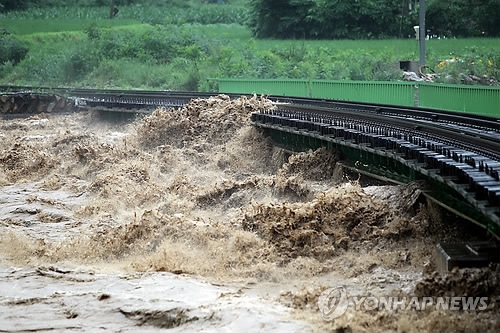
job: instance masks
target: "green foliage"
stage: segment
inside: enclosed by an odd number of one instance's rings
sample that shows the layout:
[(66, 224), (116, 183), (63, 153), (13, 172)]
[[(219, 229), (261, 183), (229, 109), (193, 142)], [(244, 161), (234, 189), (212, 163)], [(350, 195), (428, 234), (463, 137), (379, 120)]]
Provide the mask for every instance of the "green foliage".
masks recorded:
[[(200, 12), (188, 17), (194, 7), (175, 8), (138, 6), (120, 6), (120, 15), (112, 20), (107, 19), (107, 7), (81, 8), (32, 8), (23, 12), (15, 11), (0, 15), (0, 26), (4, 26), (30, 49), (25, 58), (17, 63), (7, 60), (0, 68), (0, 83), (40, 85), (189, 90), (214, 90), (216, 84), (207, 78), (286, 78), (340, 80), (400, 80), (402, 74), (398, 67), (398, 60), (410, 60), (418, 57), (418, 43), (413, 39), (401, 40), (297, 40), (253, 39), (251, 30), (238, 23), (222, 24), (201, 24), (195, 21), (214, 22), (218, 10), (225, 15), (232, 12), (229, 5), (199, 5)], [(460, 77), (460, 73), (491, 76), (500, 79), (498, 51), (499, 39), (436, 39), (427, 41), (427, 63), (445, 78)], [(298, 9), (313, 5), (318, 6), (317, 12), (308, 11), (304, 17), (305, 23), (311, 25), (321, 23), (323, 30), (333, 26), (325, 13), (335, 10), (360, 9), (358, 1), (336, 9), (330, 1), (308, 0), (289, 2)], [(442, 70), (438, 65), (454, 56), (462, 61), (448, 64)], [(341, 34), (359, 29), (353, 25), (349, 28), (340, 27), (337, 33)], [(292, 16), (288, 15), (288, 29), (294, 29)], [(205, 19), (201, 13), (214, 13), (214, 18)], [(297, 34), (303, 34), (305, 27), (297, 27)], [(159, 24), (140, 24), (141, 21), (159, 22)], [(370, 12), (376, 9), (369, 7), (361, 7)], [(376, 29), (373, 35), (364, 38), (376, 38)], [(391, 14), (381, 20), (391, 20)], [(236, 20), (223, 18), (226, 23)], [(317, 34), (325, 33), (319, 29)]]
[(12, 73), (14, 69), (13, 63), (9, 61), (3, 64), (0, 64), (0, 79), (3, 79)]
[(80, 81), (79, 85), (86, 87), (112, 87), (135, 88), (139, 87), (161, 89), (172, 89), (171, 77), (169, 74), (169, 69), (165, 66), (150, 64), (131, 59), (121, 59), (117, 60), (102, 60), (99, 65), (88, 75)]
[(101, 32), (100, 30), (95, 23), (90, 24), (85, 30), (86, 36), (87, 34), (88, 39), (92, 40), (96, 40), (100, 38), (101, 36)]
[(371, 73), (372, 80), (377, 81), (396, 81), (401, 79), (401, 72), (398, 67), (396, 63), (389, 63), (382, 60), (376, 60), (371, 68)]
[[(17, 10), (23, 10), (27, 8), (39, 8), (62, 7), (68, 7), (68, 0), (0, 0), (0, 10), (6, 11)], [(121, 6), (140, 5), (158, 7), (158, 6), (171, 7), (189, 7), (195, 5), (197, 1), (175, 0), (164, 0), (160, 1), (154, 0), (114, 0), (114, 4), (117, 6)], [(110, 1), (108, 0), (73, 0), (69, 3), (69, 7), (95, 7), (110, 6)]]
[(354, 39), (361, 38), (365, 39), (408, 36), (416, 19), (416, 11), (407, 10), (407, 1), (393, 0), (380, 1), (374, 0), (333, 0), (329, 1), (321, 0), (251, 0), (250, 25), (255, 35), (260, 38), (293, 38), (336, 39), (343, 38)]
[(62, 66), (64, 78), (64, 82), (69, 83), (80, 80), (93, 71), (98, 65), (100, 61), (100, 57), (98, 51), (94, 49), (90, 43), (80, 43), (68, 52), (62, 60)]
[(64, 81), (64, 70), (62, 65), (61, 67), (61, 59), (67, 57), (62, 51), (61, 53), (48, 54), (43, 57), (28, 57), (24, 63), (19, 65), (19, 70), (13, 73), (10, 81), (19, 82), (29, 85), (39, 85), (48, 86), (63, 85)]
[(487, 80), (491, 78), (496, 78), (498, 81), (500, 77), (500, 54), (494, 50), (487, 50), (473, 46), (471, 47), (465, 47), (463, 52), (459, 54), (452, 54), (448, 57), (442, 58), (440, 60), (434, 68), (439, 75), (439, 82), (452, 83), (468, 83), (467, 81), (461, 82), (461, 78), (464, 74), (479, 77), (483, 84), (488, 84)]
[(429, 0), (427, 4), (426, 17), (426, 26), (431, 35), (462, 37), (487, 36), (500, 36), (500, 1), (496, 0), (478, 0), (474, 1), (466, 0), (451, 0), (444, 2), (440, 0)]
[(0, 15), (0, 19), (4, 17), (17, 20), (31, 20), (35, 19), (68, 21), (73, 20), (105, 20), (109, 22), (108, 24), (117, 24), (112, 21), (119, 20), (134, 20), (137, 22), (152, 24), (169, 24), (180, 25), (189, 23), (206, 24), (214, 24), (221, 23), (228, 24), (235, 23), (240, 24), (246, 22), (248, 15), (248, 10), (244, 7), (213, 5), (198, 5), (195, 7), (166, 7), (150, 6), (142, 5), (126, 6), (121, 7), (118, 16), (112, 20), (107, 20), (109, 13), (109, 7), (51, 7), (45, 8), (35, 7), (31, 7), (25, 10), (11, 12)]
[(125, 58), (132, 59), (136, 58), (140, 60), (160, 64), (165, 64), (171, 62), (175, 57), (185, 56), (194, 60), (203, 57), (203, 52), (201, 48), (205, 44), (203, 40), (190, 29), (181, 28), (173, 26), (154, 26), (140, 33), (124, 30), (104, 30), (100, 33), (98, 38), (93, 39), (94, 41), (93, 47), (106, 59), (118, 59)]
[(13, 37), (9, 36), (0, 35), (0, 65), (10, 62), (14, 65), (18, 63), (23, 59), (24, 59), (28, 52), (28, 47), (25, 43)]
[[(295, 38), (318, 39), (363, 39), (405, 37), (414, 35), (412, 27), (418, 23), (417, 1), (411, 0), (328, 0), (250, 0), (250, 26), (255, 36), (261, 38), (279, 38), (284, 39)], [(466, 37), (475, 36), (500, 36), (500, 2), (496, 0), (471, 1), (467, 0), (429, 0), (426, 18), (427, 26), (431, 34)]]
[(29, 2), (25, 0), (0, 0), (0, 11), (20, 10), (27, 8)]

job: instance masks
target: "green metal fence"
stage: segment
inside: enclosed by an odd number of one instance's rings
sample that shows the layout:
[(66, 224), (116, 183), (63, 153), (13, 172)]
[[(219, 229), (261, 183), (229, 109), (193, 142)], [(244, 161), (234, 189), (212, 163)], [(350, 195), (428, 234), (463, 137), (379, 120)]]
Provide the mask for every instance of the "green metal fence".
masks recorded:
[(418, 83), (418, 106), (422, 107), (456, 111), (476, 114), (490, 116), (500, 118), (500, 87), (495, 87), (441, 84), (431, 83)]
[(218, 79), (219, 87), (219, 92), (228, 93), (236, 93), (261, 94), (285, 96), (306, 97), (310, 97), (310, 86), (308, 80), (278, 79), (257, 79), (253, 80), (251, 79), (247, 80), (233, 79)]
[(415, 100), (414, 84), (407, 82), (402, 83), (396, 82), (378, 82), (356, 81), (323, 81), (315, 80), (311, 82), (311, 97), (316, 98), (320, 98), (349, 101), (364, 102), (382, 104), (393, 104), (407, 106), (414, 106)]
[(409, 106), (415, 106), (476, 114), (500, 118), (500, 87), (471, 86), (467, 85), (450, 85), (433, 83), (411, 82), (354, 81), (332, 81), (279, 79), (273, 80), (217, 79), (219, 86), (219, 92), (228, 93), (263, 94), (287, 96), (322, 98), (326, 99)]

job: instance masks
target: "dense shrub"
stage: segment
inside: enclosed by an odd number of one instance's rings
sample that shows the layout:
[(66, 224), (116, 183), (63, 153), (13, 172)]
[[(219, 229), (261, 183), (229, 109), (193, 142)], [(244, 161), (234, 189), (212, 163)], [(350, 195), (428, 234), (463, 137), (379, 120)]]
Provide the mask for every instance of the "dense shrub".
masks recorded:
[[(92, 32), (93, 47), (105, 58), (110, 59), (119, 59), (123, 58), (134, 59), (161, 64), (165, 64), (170, 62), (178, 56), (184, 56), (188, 47), (191, 48), (190, 54), (196, 53), (201, 54), (202, 53), (201, 47), (206, 44), (200, 36), (190, 30), (173, 26), (155, 26), (141, 33), (135, 33), (128, 31), (109, 30), (96, 33)], [(197, 50), (194, 53), (193, 48)]]
[(27, 85), (52, 86), (61, 85), (64, 81), (64, 71), (61, 60), (67, 56), (62, 52), (58, 53), (48, 54), (43, 57), (30, 57), (29, 62), (24, 62), (15, 73), (11, 79), (11, 81), (15, 82), (17, 81)]
[(19, 10), (25, 9), (29, 4), (29, 2), (25, 0), (0, 0), (0, 11)]
[(20, 41), (15, 38), (10, 36), (0, 35), (0, 65), (9, 62), (13, 63), (14, 65), (18, 63), (23, 60), (28, 52), (28, 48), (26, 44)]
[(99, 51), (94, 49), (90, 43), (79, 43), (79, 45), (71, 49), (62, 60), (62, 64), (64, 79), (65, 82), (72, 82), (80, 80), (93, 71), (99, 64), (100, 58)]

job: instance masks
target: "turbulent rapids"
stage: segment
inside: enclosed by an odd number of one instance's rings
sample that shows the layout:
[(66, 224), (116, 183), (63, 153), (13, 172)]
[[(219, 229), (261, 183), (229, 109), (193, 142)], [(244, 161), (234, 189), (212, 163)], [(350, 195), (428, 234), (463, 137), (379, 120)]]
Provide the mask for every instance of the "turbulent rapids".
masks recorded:
[[(11, 280), (18, 286), (10, 292), (0, 293), (0, 330), (53, 329), (57, 330), (102, 328), (128, 330), (178, 327), (185, 331), (217, 330), (230, 325), (234, 330), (305, 331), (319, 330), (386, 331), (497, 331), (499, 280), (494, 267), (487, 270), (463, 270), (450, 273), (456, 282), (449, 287), (433, 269), (431, 258), (436, 242), (443, 239), (458, 240), (470, 237), (466, 226), (458, 226), (420, 196), (418, 186), (368, 186), (346, 176), (336, 165), (338, 157), (327, 149), (291, 154), (277, 147), (257, 129), (249, 125), (250, 113), (274, 108), (269, 100), (258, 97), (233, 99), (221, 95), (205, 99), (196, 99), (179, 109), (159, 109), (130, 123), (105, 122), (92, 111), (69, 114), (39, 114), (20, 119), (0, 120), (0, 290), (7, 290)], [(323, 321), (316, 303), (322, 290), (341, 285), (358, 294), (423, 296), (436, 290), (453, 295), (453, 286), (460, 286), (460, 295), (487, 296), (492, 302), (486, 311), (357, 311), (349, 308), (345, 315), (333, 321)], [(34, 315), (38, 311), (51, 311), (53, 326)], [(33, 316), (13, 321), (25, 311)], [(92, 313), (89, 308), (102, 310), (101, 314)], [(251, 315), (253, 323), (241, 320)], [(478, 283), (488, 286), (478, 290)]]

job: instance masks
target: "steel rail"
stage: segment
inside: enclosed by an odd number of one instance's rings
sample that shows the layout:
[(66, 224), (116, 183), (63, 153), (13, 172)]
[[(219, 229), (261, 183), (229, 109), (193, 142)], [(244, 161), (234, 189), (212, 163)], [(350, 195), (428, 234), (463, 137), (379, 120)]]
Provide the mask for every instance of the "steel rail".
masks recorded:
[(371, 113), (365, 112), (356, 112), (357, 110), (353, 108), (338, 108), (332, 109), (314, 106), (288, 104), (290, 105), (278, 105), (278, 113), (285, 114), (289, 111), (292, 115), (309, 113), (311, 118), (319, 116), (320, 122), (327, 122), (339, 117), (343, 117), (352, 121), (369, 121), (374, 126), (380, 125), (389, 126), (397, 126), (398, 129), (404, 130), (408, 133), (412, 132), (416, 135), (424, 136), (431, 140), (446, 141), (451, 144), (450, 139), (461, 148), (468, 149), (472, 151), (500, 161), (500, 133), (489, 131), (478, 132), (469, 130), (465, 128), (463, 123), (458, 126), (450, 126), (450, 123), (442, 122), (419, 122), (411, 117), (402, 117), (401, 114), (388, 116), (375, 112)]
[[(288, 97), (269, 95), (268, 98), (278, 103), (285, 103), (297, 105), (324, 107), (331, 109), (340, 109), (345, 108), (362, 112), (377, 113), (392, 116), (412, 117), (416, 119), (452, 124), (465, 124), (467, 128), (489, 129), (500, 134), (500, 110), (497, 118), (473, 114), (422, 108), (400, 107), (400, 106), (365, 103), (296, 97)], [(188, 100), (194, 98), (204, 98), (220, 94), (217, 92), (209, 92), (205, 93), (195, 92), (136, 90), (104, 89), (93, 89), (64, 87), (60, 88), (43, 87), (21, 86), (0, 86), (0, 92), (20, 92), (24, 91), (56, 93), (68, 97), (75, 97), (86, 98), (99, 97), (104, 98), (113, 96), (117, 98), (137, 97), (148, 98), (183, 98)], [(225, 94), (233, 98), (243, 95), (250, 96), (247, 94)]]
[[(482, 214), (480, 218), (464, 213), (466, 217), (484, 227), (500, 239), (500, 143), (494, 130), (484, 136), (469, 136), (448, 123), (427, 122), (423, 125), (415, 122), (414, 117), (388, 116), (375, 112), (357, 112), (351, 108), (329, 108), (314, 106), (286, 104), (279, 104), (277, 109), (253, 114), (252, 119), (255, 125), (276, 132), (288, 133), (290, 135), (314, 138), (326, 144), (331, 143), (339, 148), (346, 147), (363, 151), (370, 154), (392, 159), (400, 163), (403, 167), (414, 170), (431, 180), (435, 181), (452, 190), (464, 199), (469, 205)], [(445, 203), (443, 205), (453, 211), (454, 208)], [(374, 170), (370, 166), (364, 169), (369, 169)]]

